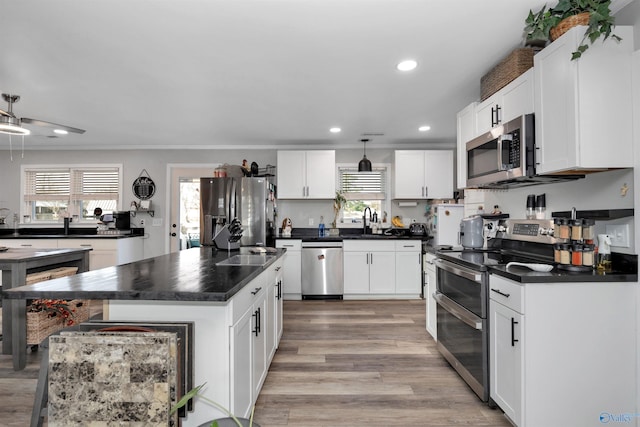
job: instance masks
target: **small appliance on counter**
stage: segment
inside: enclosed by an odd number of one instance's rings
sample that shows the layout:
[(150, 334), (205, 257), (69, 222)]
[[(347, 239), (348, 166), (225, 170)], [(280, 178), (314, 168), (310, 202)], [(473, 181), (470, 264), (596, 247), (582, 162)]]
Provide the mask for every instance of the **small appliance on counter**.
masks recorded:
[(409, 228), (409, 233), (413, 236), (426, 236), (428, 235), (427, 228), (426, 224), (420, 223), (412, 223)]
[(460, 227), (460, 222), (464, 215), (464, 204), (438, 204), (433, 207), (433, 214), (430, 219), (431, 223), (428, 228), (429, 234), (433, 236), (431, 243), (432, 247), (453, 246), (460, 246), (458, 234)]
[(466, 249), (476, 249), (484, 247), (483, 224), (483, 218), (479, 215), (475, 215), (464, 218), (460, 221), (460, 244)]
[(125, 231), (131, 229), (131, 225), (130, 221), (131, 215), (129, 211), (114, 211), (112, 214), (114, 225), (115, 230)]

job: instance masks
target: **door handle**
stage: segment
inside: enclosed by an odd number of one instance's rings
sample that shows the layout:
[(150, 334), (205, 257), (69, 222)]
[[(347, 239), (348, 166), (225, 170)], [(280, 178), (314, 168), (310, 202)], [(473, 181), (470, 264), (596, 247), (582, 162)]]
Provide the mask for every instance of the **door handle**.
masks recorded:
[(519, 342), (519, 340), (515, 339), (515, 325), (518, 324), (512, 316), (511, 321), (511, 346), (514, 347), (516, 342)]

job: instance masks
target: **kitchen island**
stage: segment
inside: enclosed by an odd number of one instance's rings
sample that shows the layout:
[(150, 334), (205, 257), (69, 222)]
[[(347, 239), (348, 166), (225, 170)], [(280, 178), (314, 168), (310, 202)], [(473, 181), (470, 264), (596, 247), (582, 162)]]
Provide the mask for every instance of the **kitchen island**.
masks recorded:
[[(169, 254), (132, 263), (88, 272), (79, 275), (57, 279), (3, 291), (3, 297), (18, 300), (34, 298), (93, 299), (109, 301), (104, 314), (106, 320), (125, 321), (194, 322), (194, 349), (193, 360), (195, 384), (208, 383), (205, 394), (240, 416), (247, 416), (257, 397), (282, 332), (282, 256), (286, 251), (280, 250), (264, 258), (262, 265), (216, 265), (228, 257), (228, 253), (207, 246)], [(201, 402), (196, 402), (194, 409), (183, 421), (183, 427), (195, 426), (221, 415), (219, 411)]]

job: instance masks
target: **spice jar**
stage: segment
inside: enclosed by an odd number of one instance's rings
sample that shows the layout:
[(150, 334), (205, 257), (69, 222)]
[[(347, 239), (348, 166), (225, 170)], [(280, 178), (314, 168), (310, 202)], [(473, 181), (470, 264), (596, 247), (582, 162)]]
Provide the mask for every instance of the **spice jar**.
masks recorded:
[(554, 253), (554, 262), (556, 263), (560, 263), (561, 259), (561, 245), (559, 244), (555, 244), (553, 245)]
[(562, 239), (569, 239), (570, 233), (569, 220), (565, 218), (554, 218), (554, 237)]
[(572, 220), (571, 221), (571, 240), (582, 240), (582, 228), (583, 220), (581, 219), (574, 219)]
[(594, 253), (595, 245), (591, 244), (586, 244), (583, 246), (582, 261), (582, 265), (592, 267), (592, 269), (595, 265), (595, 260)]
[(583, 245), (579, 244), (574, 244), (571, 248), (571, 264), (575, 266), (581, 266), (583, 262), (583, 249), (584, 251)]
[(570, 250), (570, 245), (568, 244), (559, 244), (560, 260), (560, 264), (567, 265), (571, 264)]
[(593, 240), (595, 237), (595, 220), (593, 219), (583, 219), (582, 229), (582, 233), (583, 239), (588, 240)]

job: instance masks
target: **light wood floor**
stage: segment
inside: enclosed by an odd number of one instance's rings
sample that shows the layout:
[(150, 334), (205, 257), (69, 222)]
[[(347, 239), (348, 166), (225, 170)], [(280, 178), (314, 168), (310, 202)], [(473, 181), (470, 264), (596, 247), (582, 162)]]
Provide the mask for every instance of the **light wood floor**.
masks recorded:
[(285, 301), (283, 337), (256, 405), (255, 420), (263, 427), (288, 426), (304, 427), (365, 426), (511, 426), (500, 410), (495, 410), (482, 403), (436, 350), (435, 343), (425, 329), (424, 300), (385, 301)]
[[(438, 353), (434, 342), (425, 331), (424, 300), (401, 301), (284, 301), (284, 334), (256, 406), (255, 419), (262, 427), (291, 426), (299, 427), (400, 426), (439, 427), (452, 426), (481, 426), (510, 427), (500, 410), (491, 409), (482, 403)], [(28, 364), (25, 370), (14, 373), (10, 355), (0, 355), (0, 427), (28, 427), (39, 366), (39, 352), (28, 352)]]

